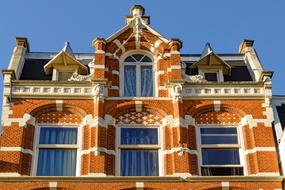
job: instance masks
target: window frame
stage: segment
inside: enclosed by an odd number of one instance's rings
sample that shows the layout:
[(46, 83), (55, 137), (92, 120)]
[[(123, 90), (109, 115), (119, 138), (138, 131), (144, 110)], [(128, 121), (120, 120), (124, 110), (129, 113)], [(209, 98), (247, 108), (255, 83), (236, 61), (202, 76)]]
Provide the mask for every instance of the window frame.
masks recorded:
[[(163, 140), (162, 129), (159, 125), (152, 125), (146, 124), (148, 125), (138, 124), (117, 124), (116, 127), (116, 143), (116, 147), (117, 157), (115, 165), (116, 165), (116, 170), (115, 175), (118, 176), (122, 176), (121, 173), (121, 150), (135, 149), (136, 150), (157, 150), (158, 154), (158, 176), (162, 176), (164, 171), (163, 168), (164, 164), (163, 155), (162, 144)], [(123, 128), (156, 128), (157, 130), (157, 137), (158, 143), (153, 145), (146, 145), (142, 144), (136, 145), (122, 145), (121, 142), (121, 129)]]
[(207, 81), (210, 82), (224, 82), (223, 72), (222, 69), (205, 69), (207, 68), (203, 69), (201, 67), (198, 71), (199, 75), (203, 76), (203, 77), (206, 81), (205, 74), (206, 73), (216, 73), (217, 79), (217, 81)]
[[(155, 92), (156, 86), (156, 77), (155, 70), (156, 72), (153, 56), (146, 51), (131, 51), (127, 53), (120, 59), (120, 96), (123, 97), (131, 98), (136, 97), (144, 97), (146, 96), (141, 96), (141, 66), (152, 66), (152, 70), (153, 86), (153, 95), (151, 96), (147, 96), (147, 98), (154, 97), (156, 96), (156, 90)], [(125, 77), (124, 76), (124, 72), (125, 68), (123, 67), (126, 65), (132, 65), (136, 66), (136, 95), (134, 96), (125, 96), (124, 93), (124, 81)], [(125, 62), (125, 59), (130, 56), (134, 55), (136, 54), (140, 54), (148, 57), (153, 61), (151, 62)]]
[[(196, 134), (198, 137), (198, 148), (199, 156), (198, 160), (199, 170), (199, 175), (202, 176), (202, 169), (203, 167), (208, 168), (218, 168), (216, 167), (223, 168), (227, 168), (236, 167), (243, 168), (243, 177), (246, 173), (245, 169), (245, 164), (243, 151), (242, 146), (242, 135), (241, 135), (239, 126), (235, 125), (218, 125), (204, 124), (202, 125), (198, 125), (197, 128)], [(240, 163), (239, 165), (225, 164), (227, 165), (204, 165), (203, 162), (202, 149), (236, 149), (238, 150)], [(236, 128), (237, 134), (237, 144), (202, 144), (202, 138), (201, 129), (204, 128)]]
[[(81, 164), (81, 154), (80, 148), (81, 150), (82, 138), (81, 140), (82, 134), (82, 127), (77, 124), (63, 124), (53, 123), (51, 124), (40, 124), (35, 126), (35, 134), (33, 146), (33, 153), (31, 175), (34, 176), (38, 176), (37, 173), (38, 162), (39, 156), (39, 151), (41, 148), (52, 149), (76, 149), (77, 154), (76, 157), (76, 171), (74, 176), (80, 176)], [(41, 128), (76, 128), (77, 130), (77, 144), (40, 144), (40, 134)]]

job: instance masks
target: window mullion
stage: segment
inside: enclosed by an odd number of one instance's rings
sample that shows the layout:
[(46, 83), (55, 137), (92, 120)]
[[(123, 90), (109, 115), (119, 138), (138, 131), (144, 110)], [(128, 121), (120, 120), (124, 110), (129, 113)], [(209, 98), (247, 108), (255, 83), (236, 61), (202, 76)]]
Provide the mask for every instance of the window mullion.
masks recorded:
[(139, 64), (141, 63), (137, 63), (136, 68), (136, 85), (137, 87), (136, 92), (136, 96), (141, 96), (141, 74), (140, 69), (141, 71), (141, 66)]

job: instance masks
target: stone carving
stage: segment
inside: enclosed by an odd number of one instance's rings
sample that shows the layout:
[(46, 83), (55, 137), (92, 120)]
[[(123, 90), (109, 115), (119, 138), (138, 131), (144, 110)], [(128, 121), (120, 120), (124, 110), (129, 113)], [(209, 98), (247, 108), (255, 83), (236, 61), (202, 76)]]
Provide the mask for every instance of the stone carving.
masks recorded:
[(86, 75), (81, 75), (77, 73), (73, 73), (72, 76), (67, 80), (70, 81), (90, 81), (92, 78), (92, 74)]
[(96, 84), (94, 88), (94, 99), (98, 101), (99, 100), (103, 98), (104, 96), (104, 86), (100, 84)]
[(178, 84), (177, 84), (173, 86), (173, 100), (176, 101), (181, 101), (182, 99), (182, 86)]

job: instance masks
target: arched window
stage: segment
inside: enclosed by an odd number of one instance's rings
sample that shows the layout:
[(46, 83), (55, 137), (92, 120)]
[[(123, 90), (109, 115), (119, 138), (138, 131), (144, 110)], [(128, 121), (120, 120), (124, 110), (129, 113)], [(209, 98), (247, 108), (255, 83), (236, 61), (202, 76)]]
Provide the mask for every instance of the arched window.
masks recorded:
[(140, 54), (134, 54), (132, 55), (127, 57), (124, 61), (123, 70), (124, 68), (123, 74), (124, 72), (124, 92), (123, 90), (124, 96), (126, 96), (130, 97), (137, 96), (148, 97), (153, 96), (154, 92), (153, 77), (153, 72), (152, 59), (146, 55)]

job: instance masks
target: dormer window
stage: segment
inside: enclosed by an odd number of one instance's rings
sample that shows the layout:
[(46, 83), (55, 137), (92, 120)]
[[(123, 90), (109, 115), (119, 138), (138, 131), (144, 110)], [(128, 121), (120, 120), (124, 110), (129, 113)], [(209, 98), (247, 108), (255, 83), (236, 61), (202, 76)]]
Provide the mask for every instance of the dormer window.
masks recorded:
[(136, 96), (149, 97), (153, 96), (154, 92), (153, 77), (153, 62), (151, 58), (149, 56), (141, 54), (134, 54), (130, 56), (129, 56), (124, 60), (123, 65), (123, 95), (127, 97), (134, 97)]

